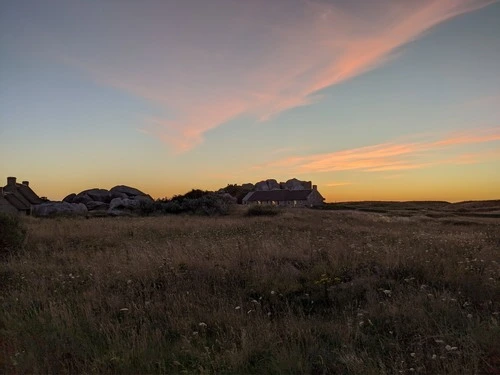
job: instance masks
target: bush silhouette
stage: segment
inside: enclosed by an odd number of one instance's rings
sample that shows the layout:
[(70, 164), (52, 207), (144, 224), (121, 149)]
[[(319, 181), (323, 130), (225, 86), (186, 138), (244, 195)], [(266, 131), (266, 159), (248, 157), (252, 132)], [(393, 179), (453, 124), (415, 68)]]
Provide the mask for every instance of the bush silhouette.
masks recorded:
[(15, 253), (21, 249), (25, 240), (26, 232), (25, 228), (23, 226), (19, 217), (14, 215), (0, 213), (0, 258), (4, 258)]

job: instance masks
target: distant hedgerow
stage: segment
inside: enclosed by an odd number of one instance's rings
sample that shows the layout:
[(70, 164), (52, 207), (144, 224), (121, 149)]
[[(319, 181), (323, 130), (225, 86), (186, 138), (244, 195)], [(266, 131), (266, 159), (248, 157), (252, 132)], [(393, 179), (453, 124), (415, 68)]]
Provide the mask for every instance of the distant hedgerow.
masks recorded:
[(203, 216), (225, 215), (229, 214), (230, 208), (235, 202), (228, 197), (220, 194), (210, 192), (206, 192), (199, 190), (194, 190), (183, 196), (177, 196), (169, 200), (158, 200), (155, 204), (155, 212), (161, 214), (191, 214)]

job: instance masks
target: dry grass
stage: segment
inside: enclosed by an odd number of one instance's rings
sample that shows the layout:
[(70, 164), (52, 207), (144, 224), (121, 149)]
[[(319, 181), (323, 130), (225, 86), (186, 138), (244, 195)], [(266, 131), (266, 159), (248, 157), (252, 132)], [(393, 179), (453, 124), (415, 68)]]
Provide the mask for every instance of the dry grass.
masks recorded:
[(0, 264), (0, 369), (9, 373), (197, 373), (426, 374), (498, 374), (500, 363), (498, 314), (500, 310), (500, 270), (499, 266), (500, 220), (455, 222), (421, 216), (401, 217), (358, 212), (292, 210), (276, 217), (246, 217), (241, 214), (216, 218), (182, 217), (27, 220), (28, 236), (24, 252)]

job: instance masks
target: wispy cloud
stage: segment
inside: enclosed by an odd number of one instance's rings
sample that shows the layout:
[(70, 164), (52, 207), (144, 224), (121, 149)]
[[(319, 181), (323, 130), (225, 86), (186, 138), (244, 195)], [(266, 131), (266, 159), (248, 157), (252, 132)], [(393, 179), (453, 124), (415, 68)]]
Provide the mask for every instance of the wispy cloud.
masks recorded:
[[(178, 151), (186, 151), (202, 143), (206, 132), (241, 116), (248, 116), (264, 121), (283, 111), (318, 100), (321, 90), (359, 75), (387, 62), (400, 47), (416, 39), (435, 26), (458, 15), (473, 11), (492, 3), (497, 0), (440, 0), (394, 1), (385, 0), (338, 2), (304, 1), (229, 1), (195, 2), (187, 1), (182, 3), (152, 2), (145, 8), (142, 3), (127, 3), (124, 7), (108, 9), (118, 21), (109, 26), (107, 20), (95, 14), (77, 14), (79, 20), (84, 19), (101, 40), (102, 50), (81, 52), (72, 40), (64, 47), (63, 55), (72, 56), (65, 61), (78, 61), (77, 65), (86, 69), (102, 84), (114, 86), (155, 103), (164, 114), (147, 117), (144, 130), (171, 145)], [(395, 147), (386, 147), (384, 152), (399, 153), (405, 151)], [(200, 8), (198, 13), (192, 13), (193, 6)], [(93, 9), (101, 12), (107, 5)]]
[(500, 153), (497, 149), (472, 152), (460, 152), (459, 146), (480, 144), (500, 141), (500, 127), (478, 129), (474, 131), (455, 133), (441, 139), (416, 142), (402, 143), (389, 142), (375, 145), (328, 153), (303, 156), (296, 156), (280, 159), (259, 167), (264, 168), (287, 168), (291, 171), (298, 173), (308, 173), (355, 170), (367, 172), (398, 171), (423, 168), (441, 164), (471, 164), (493, 159), (500, 159)]

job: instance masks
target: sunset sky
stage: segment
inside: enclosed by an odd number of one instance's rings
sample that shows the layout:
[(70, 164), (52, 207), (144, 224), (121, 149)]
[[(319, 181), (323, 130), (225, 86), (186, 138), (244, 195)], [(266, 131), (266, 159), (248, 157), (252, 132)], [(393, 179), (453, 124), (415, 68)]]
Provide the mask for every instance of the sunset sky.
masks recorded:
[(500, 1), (483, 0), (118, 0), (6, 0), (0, 6), (0, 186), (9, 175), (28, 181), (38, 194), (56, 200), (68, 194), (95, 187), (108, 188), (120, 184), (134, 186), (158, 198), (183, 193), (193, 188), (212, 189), (270, 178), (284, 181), (293, 177), (314, 182), (328, 201), (373, 200), (445, 200), (500, 199)]

